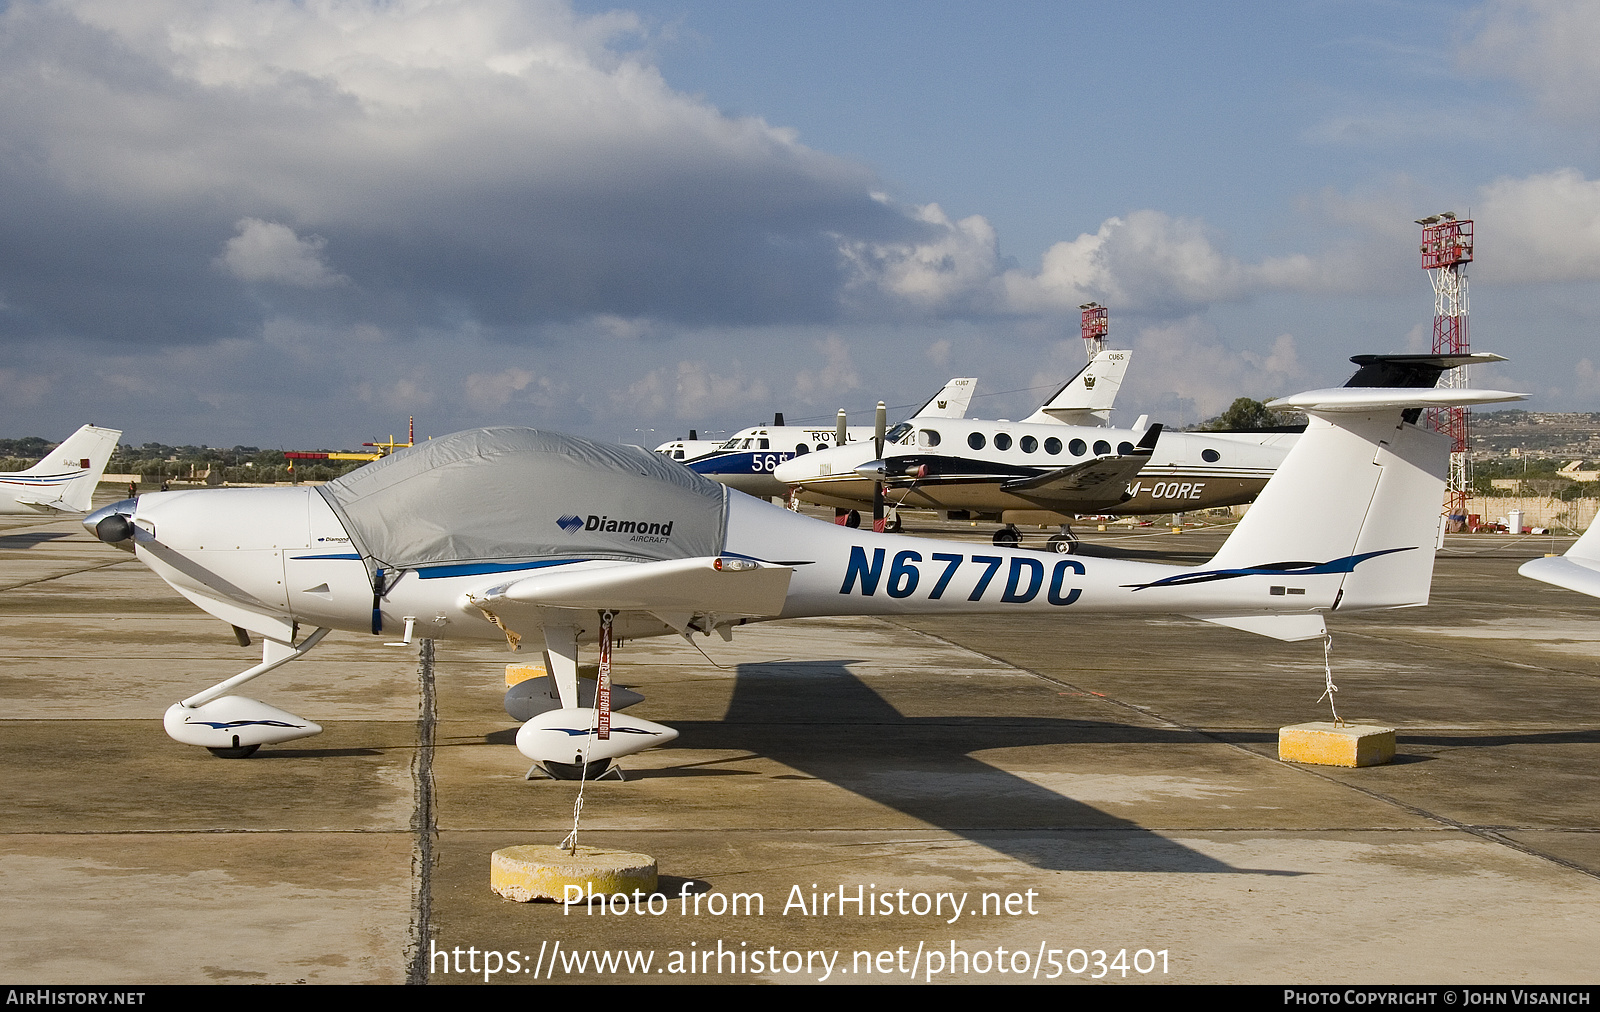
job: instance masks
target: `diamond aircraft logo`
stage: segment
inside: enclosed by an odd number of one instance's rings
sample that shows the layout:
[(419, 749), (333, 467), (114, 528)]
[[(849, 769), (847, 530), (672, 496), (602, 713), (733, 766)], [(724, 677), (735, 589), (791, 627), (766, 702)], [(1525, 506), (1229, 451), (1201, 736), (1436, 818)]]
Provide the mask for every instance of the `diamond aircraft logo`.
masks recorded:
[(568, 533), (573, 533), (583, 528), (585, 524), (584, 520), (578, 516), (569, 514), (563, 516), (557, 520), (557, 525), (562, 529)]

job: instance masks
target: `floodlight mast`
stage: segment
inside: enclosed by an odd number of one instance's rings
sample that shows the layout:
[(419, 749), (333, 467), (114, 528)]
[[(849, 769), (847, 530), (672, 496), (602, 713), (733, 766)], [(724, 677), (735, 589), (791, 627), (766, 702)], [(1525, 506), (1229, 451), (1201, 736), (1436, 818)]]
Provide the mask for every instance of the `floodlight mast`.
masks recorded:
[(1088, 358), (1091, 362), (1104, 348), (1109, 329), (1108, 309), (1094, 301), (1080, 306), (1082, 313), (1081, 330)]
[[(1471, 352), (1468, 330), (1469, 301), (1466, 265), (1473, 260), (1473, 220), (1457, 218), (1453, 212), (1443, 212), (1417, 221), (1423, 228), (1421, 251), (1422, 268), (1428, 272), (1435, 294), (1433, 354), (1462, 355)], [(1446, 487), (1446, 512), (1454, 523), (1465, 523), (1467, 502), (1472, 493), (1471, 469), (1467, 446), (1468, 408), (1462, 407), (1429, 409), (1427, 426), (1452, 438), (1449, 474)], [(1470, 386), (1467, 366), (1448, 370), (1440, 380), (1439, 387), (1464, 389)]]

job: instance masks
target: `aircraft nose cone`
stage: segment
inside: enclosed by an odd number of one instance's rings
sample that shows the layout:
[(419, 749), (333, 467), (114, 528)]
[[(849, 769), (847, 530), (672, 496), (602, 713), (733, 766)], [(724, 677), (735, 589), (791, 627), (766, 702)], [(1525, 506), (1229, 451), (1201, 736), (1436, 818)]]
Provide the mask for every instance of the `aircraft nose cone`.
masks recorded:
[(778, 464), (772, 473), (775, 480), (784, 484), (796, 485), (815, 476), (815, 468), (807, 461), (805, 456), (798, 456)]
[(132, 540), (134, 527), (132, 518), (137, 508), (137, 498), (122, 500), (95, 511), (87, 516), (82, 522), (86, 529), (99, 540), (108, 544), (121, 546)]

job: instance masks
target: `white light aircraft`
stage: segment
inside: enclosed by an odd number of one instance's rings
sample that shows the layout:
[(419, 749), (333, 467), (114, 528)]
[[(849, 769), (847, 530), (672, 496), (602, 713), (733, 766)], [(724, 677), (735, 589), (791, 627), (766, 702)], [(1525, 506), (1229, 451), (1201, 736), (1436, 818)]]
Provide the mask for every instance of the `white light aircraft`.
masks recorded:
[(1275, 403), (1307, 411), (1311, 425), (1248, 514), (1209, 563), (1195, 568), (1100, 558), (1051, 558), (1038, 553), (873, 533), (818, 521), (726, 489), (650, 452), (529, 429), (487, 429), (459, 433), (396, 453), (319, 487), (154, 492), (99, 510), (83, 522), (102, 541), (128, 549), (192, 603), (264, 643), (262, 663), (168, 708), (164, 726), (171, 737), (231, 757), (319, 732), (318, 725), (232, 690), (311, 651), (332, 629), (413, 640), (494, 639), (541, 644), (557, 699), (521, 727), (517, 747), (555, 776), (594, 775), (613, 760), (677, 737), (672, 728), (606, 709), (604, 682), (587, 704), (577, 674), (580, 645), (601, 642), (602, 672), (608, 668), (610, 637), (731, 632), (747, 622), (829, 615), (996, 613), (1178, 613), (1285, 641), (1321, 636), (1327, 612), (1410, 607), (1428, 602), (1449, 440), (1402, 419), (1414, 407), (1489, 403), (1522, 397), (1496, 391), (1344, 388), (1310, 391)]
[[(1177, 432), (1145, 427), (1143, 417), (1130, 429), (1102, 428), (1039, 424), (1037, 414), (1024, 422), (966, 420), (958, 424), (925, 423), (903, 428), (876, 459), (869, 444), (847, 446), (783, 463), (773, 474), (777, 480), (799, 489), (801, 499), (843, 510), (869, 509), (878, 486), (891, 509), (926, 509), (1005, 524), (992, 539), (997, 546), (1020, 544), (1019, 524), (1061, 525), (1048, 546), (1061, 553), (1073, 552), (1076, 542), (1069, 525), (1078, 514), (1152, 515), (1252, 503), (1299, 437), (1299, 432)], [(1359, 368), (1346, 387), (1432, 388), (1447, 367), (1502, 360), (1499, 356), (1480, 352), (1471, 356), (1363, 355), (1352, 358)], [(889, 530), (899, 527), (891, 515)]]
[(64, 513), (87, 513), (96, 487), (122, 434), (120, 430), (84, 425), (32, 467), (20, 472), (0, 473), (0, 515), (32, 515)]

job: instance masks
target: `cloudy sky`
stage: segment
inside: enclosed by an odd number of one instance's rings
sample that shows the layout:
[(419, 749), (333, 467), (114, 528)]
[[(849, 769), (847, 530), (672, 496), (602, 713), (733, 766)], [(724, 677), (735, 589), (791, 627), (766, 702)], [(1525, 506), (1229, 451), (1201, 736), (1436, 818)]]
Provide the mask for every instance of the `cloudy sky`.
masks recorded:
[(1448, 209), (1477, 219), (1478, 259), (1471, 267), (1472, 347), (1508, 356), (1476, 382), (1532, 392), (1535, 408), (1600, 411), (1600, 4), (1585, 2), (1409, 2), (1278, 0), (1241, 4), (647, 0), (622, 8), (593, 0), (11, 1), (0, 16), (0, 435), (61, 437), (84, 420), (124, 428), (127, 441), (343, 447), (400, 431), (412, 413), (422, 434), (513, 422), (641, 443), (750, 425), (781, 409), (792, 420), (921, 401), (953, 374), (981, 378), (973, 414), (1016, 418), (1083, 363), (1077, 305), (1092, 298), (1112, 307), (1112, 344), (1137, 350), (1121, 406), (1178, 425), (1215, 413), (1238, 395), (1262, 397), (1344, 381), (1352, 353), (1428, 348), (1433, 296), (1418, 262), (1415, 218)]

